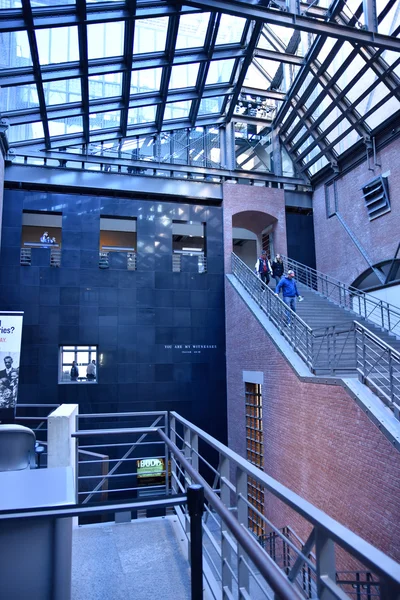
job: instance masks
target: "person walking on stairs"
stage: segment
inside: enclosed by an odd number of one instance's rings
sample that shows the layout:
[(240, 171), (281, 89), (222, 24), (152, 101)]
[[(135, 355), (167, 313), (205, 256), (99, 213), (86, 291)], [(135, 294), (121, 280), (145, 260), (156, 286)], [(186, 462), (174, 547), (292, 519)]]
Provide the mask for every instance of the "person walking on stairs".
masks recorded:
[[(277, 297), (282, 289), (283, 301), (293, 312), (296, 312), (296, 298), (301, 298), (301, 296), (299, 295), (296, 282), (294, 278), (295, 275), (293, 270), (288, 270), (287, 276), (283, 276), (276, 287), (275, 292)], [(287, 324), (290, 325), (291, 321), (290, 312), (288, 309), (287, 314)]]
[(282, 258), (280, 254), (277, 254), (274, 261), (272, 263), (272, 275), (275, 280), (276, 284), (277, 286), (283, 274), (284, 270), (284, 266)]
[(255, 267), (259, 277), (266, 285), (268, 285), (272, 271), (270, 263), (268, 259), (267, 254), (265, 250), (261, 251), (261, 255), (257, 261)]

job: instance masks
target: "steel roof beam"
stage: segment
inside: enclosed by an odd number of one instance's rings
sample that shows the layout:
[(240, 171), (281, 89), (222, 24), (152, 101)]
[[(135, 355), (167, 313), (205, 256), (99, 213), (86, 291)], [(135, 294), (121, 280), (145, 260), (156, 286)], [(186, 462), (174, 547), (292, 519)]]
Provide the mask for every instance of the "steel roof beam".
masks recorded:
[(88, 70), (88, 42), (86, 21), (87, 17), (86, 8), (86, 0), (76, 0), (76, 6), (79, 19), (78, 32), (78, 36), (80, 63), (80, 72), (82, 104), (82, 112), (83, 134), (87, 144), (89, 142), (90, 135), (89, 116), (89, 93)]
[(249, 40), (246, 49), (246, 55), (242, 62), (239, 74), (235, 84), (235, 90), (232, 96), (226, 118), (227, 123), (232, 119), (238, 98), (241, 92), (241, 89), (253, 57), (253, 53), (260, 35), (262, 27), (262, 23), (255, 23), (251, 32), (249, 32)]
[(305, 59), (302, 57), (296, 55), (288, 54), (284, 52), (278, 52), (257, 48), (254, 51), (254, 57), (256, 58), (280, 62), (294, 65), (301, 66), (305, 63)]
[(43, 83), (41, 75), (41, 69), (36, 38), (33, 26), (33, 21), (31, 5), (29, 0), (22, 0), (22, 10), (28, 37), (33, 67), (34, 81), (36, 85), (38, 95), (40, 115), (40, 120), (42, 121), (44, 136), (45, 147), (50, 149), (50, 136), (46, 108), (46, 102), (44, 92)]
[(185, 0), (185, 4), (191, 6), (200, 8), (206, 10), (214, 10), (240, 17), (245, 16), (256, 21), (273, 25), (287, 27), (304, 31), (319, 35), (323, 35), (340, 39), (346, 41), (350, 39), (361, 44), (400, 52), (400, 39), (389, 36), (355, 28), (344, 25), (339, 25), (333, 21), (325, 21), (305, 16), (287, 12), (275, 10), (258, 5), (250, 4), (243, 0)]
[(174, 16), (169, 18), (169, 20), (165, 52), (168, 63), (163, 69), (161, 80), (160, 89), (161, 102), (158, 106), (155, 121), (156, 129), (159, 133), (162, 129), (169, 86), (172, 69), (174, 62), (174, 56), (179, 26), (179, 16)]
[(133, 60), (134, 30), (134, 17), (136, 13), (137, 4), (136, 0), (126, 0), (130, 17), (125, 22), (124, 53), (124, 59), (125, 68), (122, 75), (122, 107), (120, 119), (121, 136), (125, 137), (127, 129), (128, 121), (131, 80), (131, 76)]
[(260, 96), (263, 98), (281, 101), (284, 101), (286, 97), (286, 94), (282, 92), (267, 90), (263, 90), (258, 88), (254, 88), (247, 86), (243, 86), (241, 90), (242, 94), (248, 94), (254, 96)]
[(221, 14), (211, 13), (205, 38), (204, 49), (209, 59), (200, 64), (199, 69), (196, 86), (198, 93), (198, 98), (192, 102), (189, 118), (193, 126), (195, 125), (204, 91), (209, 69), (211, 59), (213, 54), (220, 25)]

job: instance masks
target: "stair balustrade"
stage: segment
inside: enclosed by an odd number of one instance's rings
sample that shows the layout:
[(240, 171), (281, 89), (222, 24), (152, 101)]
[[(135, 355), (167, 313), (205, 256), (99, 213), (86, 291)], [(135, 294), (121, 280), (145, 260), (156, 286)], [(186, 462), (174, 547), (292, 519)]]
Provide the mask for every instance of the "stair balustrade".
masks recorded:
[[(302, 358), (313, 374), (342, 377), (358, 375), (362, 382), (370, 386), (393, 412), (396, 418), (400, 421), (400, 353), (380, 339), (360, 323), (355, 320), (344, 326), (330, 325), (320, 328), (313, 329), (286, 305), (239, 257), (232, 253), (232, 272), (297, 354)], [(307, 267), (302, 271), (296, 266), (295, 276), (304, 284), (329, 299), (333, 290), (338, 290), (338, 286), (324, 287), (324, 293), (320, 292), (323, 286), (330, 283), (328, 279), (318, 279), (315, 271)], [(286, 258), (286, 266), (293, 267), (292, 262)], [(342, 298), (346, 297), (344, 293), (347, 288), (342, 287)], [(394, 324), (392, 306), (390, 310)], [(380, 307), (386, 304), (381, 302)]]
[(290, 269), (294, 271), (296, 280), (338, 305), (359, 315), (386, 330), (400, 337), (400, 309), (391, 304), (337, 280), (334, 278), (283, 255), (282, 256), (286, 273)]

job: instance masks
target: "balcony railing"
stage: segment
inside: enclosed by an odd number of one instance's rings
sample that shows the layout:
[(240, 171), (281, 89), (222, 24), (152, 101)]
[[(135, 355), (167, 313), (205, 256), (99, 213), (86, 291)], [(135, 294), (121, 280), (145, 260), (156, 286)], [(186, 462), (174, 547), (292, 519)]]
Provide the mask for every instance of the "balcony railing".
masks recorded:
[(176, 253), (174, 252), (172, 256), (172, 268), (173, 272), (182, 272), (182, 256), (197, 256), (197, 267), (198, 273), (207, 273), (207, 258), (203, 253), (199, 254), (198, 253), (182, 252)]
[[(136, 252), (122, 252), (122, 251), (118, 253), (118, 256), (123, 256), (123, 263), (126, 267), (127, 270), (136, 270), (137, 266), (137, 257)], [(99, 251), (99, 268), (104, 269), (112, 268), (112, 255), (117, 254), (115, 251)]]
[[(50, 260), (49, 264), (53, 267), (60, 267), (61, 263), (61, 249), (53, 247), (50, 245), (46, 246), (38, 243), (38, 247), (50, 248)], [(31, 266), (32, 262), (32, 247), (22, 247), (20, 250), (20, 266)]]

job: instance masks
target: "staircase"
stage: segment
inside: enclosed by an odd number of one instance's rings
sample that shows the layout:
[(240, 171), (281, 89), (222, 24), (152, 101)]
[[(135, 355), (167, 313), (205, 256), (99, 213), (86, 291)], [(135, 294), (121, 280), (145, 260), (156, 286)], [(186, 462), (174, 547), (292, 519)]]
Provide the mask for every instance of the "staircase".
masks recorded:
[(285, 272), (289, 269), (294, 269), (299, 292), (305, 301), (297, 303), (297, 314), (292, 313), (278, 296), (274, 294), (275, 282), (266, 286), (258, 278), (234, 253), (232, 259), (232, 272), (292, 347), (301, 357), (316, 376), (358, 377), (373, 390), (394, 413), (400, 421), (400, 309), (365, 294), (284, 256)]

